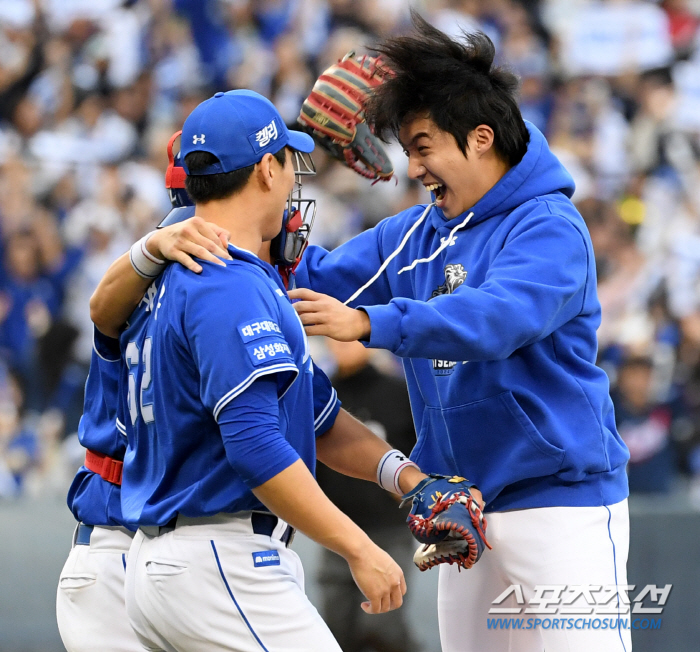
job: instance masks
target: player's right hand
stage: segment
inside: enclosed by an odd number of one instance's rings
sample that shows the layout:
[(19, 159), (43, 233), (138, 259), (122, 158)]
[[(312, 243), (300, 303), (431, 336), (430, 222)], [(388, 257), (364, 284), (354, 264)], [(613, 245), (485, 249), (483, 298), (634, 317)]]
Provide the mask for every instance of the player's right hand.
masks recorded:
[(226, 230), (213, 223), (206, 221), (199, 217), (195, 216), (188, 219), (157, 230), (148, 240), (146, 245), (150, 253), (157, 258), (178, 262), (195, 273), (200, 273), (202, 269), (201, 265), (195, 261), (194, 257), (211, 262), (218, 265), (226, 265), (220, 259), (230, 260), (231, 257), (227, 250), (230, 233)]
[(406, 592), (406, 584), (403, 571), (390, 555), (373, 543), (369, 548), (365, 548), (363, 552), (356, 557), (347, 559), (354, 580), (359, 588), (368, 600), (360, 605), (366, 613), (373, 614), (384, 613), (400, 607), (403, 602), (403, 596)]

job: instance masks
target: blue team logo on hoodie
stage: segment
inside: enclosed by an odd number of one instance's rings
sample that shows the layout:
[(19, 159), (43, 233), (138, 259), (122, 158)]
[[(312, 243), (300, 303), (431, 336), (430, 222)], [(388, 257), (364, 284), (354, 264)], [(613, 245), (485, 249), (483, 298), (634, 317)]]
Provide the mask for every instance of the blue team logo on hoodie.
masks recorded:
[[(444, 269), (445, 279), (445, 283), (437, 288), (431, 295), (431, 299), (441, 295), (453, 293), (466, 280), (467, 272), (461, 264), (447, 264)], [(453, 372), (456, 362), (452, 361), (433, 359), (433, 368), (435, 375), (449, 375)]]

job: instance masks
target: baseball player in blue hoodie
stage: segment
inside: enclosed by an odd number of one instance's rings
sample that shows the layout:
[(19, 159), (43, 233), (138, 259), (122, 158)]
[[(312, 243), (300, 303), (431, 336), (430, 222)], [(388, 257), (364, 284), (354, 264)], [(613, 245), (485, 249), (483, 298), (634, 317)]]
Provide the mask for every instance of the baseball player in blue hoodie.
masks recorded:
[[(403, 359), (418, 439), (410, 458), (425, 472), (466, 477), (481, 489), (492, 549), (467, 573), (447, 564), (440, 565), (438, 607), (443, 652), (631, 651), (630, 632), (622, 625), (630, 610), (613, 588), (625, 585), (629, 535), (626, 467), (628, 451), (617, 433), (606, 374), (595, 365), (601, 309), (597, 296), (594, 256), (587, 227), (572, 202), (573, 179), (549, 149), (543, 134), (522, 118), (515, 99), (516, 77), (493, 65), (495, 47), (485, 35), (477, 33), (455, 42), (416, 16), (415, 34), (387, 39), (377, 49), (392, 72), (371, 96), (365, 114), (378, 135), (395, 134), (408, 156), (408, 176), (424, 184), (432, 200), (390, 217), (331, 252), (310, 246), (296, 275), (299, 288), (290, 294), (309, 335), (325, 335), (340, 340), (362, 340), (368, 347), (388, 349)], [(489, 626), (487, 618), (496, 610), (525, 617), (522, 631)], [(604, 612), (610, 620), (605, 629), (593, 629), (592, 620)], [(529, 618), (526, 613), (554, 614)]]

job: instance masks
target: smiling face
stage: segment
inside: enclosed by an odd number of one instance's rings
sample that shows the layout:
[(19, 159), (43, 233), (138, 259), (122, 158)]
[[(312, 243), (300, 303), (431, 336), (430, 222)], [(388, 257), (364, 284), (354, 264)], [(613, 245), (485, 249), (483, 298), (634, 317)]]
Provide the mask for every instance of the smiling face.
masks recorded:
[(493, 131), (487, 125), (481, 125), (469, 133), (467, 156), (460, 149), (453, 135), (440, 129), (429, 117), (419, 117), (406, 121), (400, 128), (399, 139), (409, 160), (408, 176), (419, 181), (436, 196), (436, 204), (448, 219), (454, 218), (473, 206), (498, 180), (509, 168), (496, 155), (493, 148)]

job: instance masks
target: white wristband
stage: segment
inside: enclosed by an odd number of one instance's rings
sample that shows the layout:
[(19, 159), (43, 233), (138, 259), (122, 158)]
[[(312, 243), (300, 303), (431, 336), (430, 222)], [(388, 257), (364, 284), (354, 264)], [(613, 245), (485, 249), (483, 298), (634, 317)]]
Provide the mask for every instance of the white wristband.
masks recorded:
[(405, 455), (398, 450), (392, 449), (383, 456), (380, 461), (377, 470), (377, 481), (380, 487), (401, 496), (404, 492), (400, 489), (398, 481), (401, 473), (404, 469), (411, 466), (416, 468), (420, 468)]
[(135, 243), (130, 249), (130, 261), (133, 268), (136, 273), (143, 278), (149, 279), (156, 278), (163, 270), (167, 264), (166, 261), (158, 259), (147, 250), (146, 244), (148, 240), (156, 231), (152, 231)]

